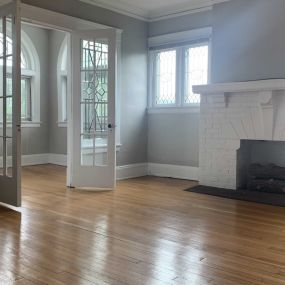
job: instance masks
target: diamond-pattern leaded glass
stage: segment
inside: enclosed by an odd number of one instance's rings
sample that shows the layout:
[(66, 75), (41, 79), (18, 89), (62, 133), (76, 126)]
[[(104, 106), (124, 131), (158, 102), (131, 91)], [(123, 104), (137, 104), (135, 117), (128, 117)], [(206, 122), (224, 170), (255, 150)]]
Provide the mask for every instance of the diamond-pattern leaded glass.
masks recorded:
[(155, 100), (157, 105), (175, 104), (176, 92), (176, 50), (169, 50), (167, 51), (163, 51), (156, 54), (156, 96)]
[[(103, 40), (91, 41), (83, 40), (81, 49), (82, 53), (81, 64), (81, 137), (82, 159), (84, 165), (94, 165), (99, 163), (103, 165), (107, 164), (107, 156), (104, 156), (103, 160), (98, 162), (96, 158), (96, 147), (101, 146), (108, 146), (108, 43)], [(90, 149), (94, 153), (90, 157), (91, 160), (87, 160), (85, 150)]]
[(208, 45), (201, 45), (197, 46), (191, 47), (186, 50), (186, 81), (185, 104), (200, 104), (200, 95), (193, 93), (192, 89), (193, 85), (198, 85), (207, 84), (208, 80)]
[(82, 91), (81, 104), (83, 104), (85, 109), (84, 111), (83, 130), (85, 133), (104, 132), (107, 130), (108, 107), (108, 45), (100, 42), (88, 41), (83, 41), (82, 57)]

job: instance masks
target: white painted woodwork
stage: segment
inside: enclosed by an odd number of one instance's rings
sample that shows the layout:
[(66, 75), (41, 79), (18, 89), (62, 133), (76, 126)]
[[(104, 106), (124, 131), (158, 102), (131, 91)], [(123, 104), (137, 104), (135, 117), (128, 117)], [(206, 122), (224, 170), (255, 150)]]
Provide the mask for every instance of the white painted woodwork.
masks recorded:
[(108, 130), (108, 144), (106, 152), (108, 157), (108, 161), (106, 165), (102, 166), (95, 165), (91, 166), (82, 165), (81, 156), (81, 142), (80, 138), (81, 134), (81, 124), (80, 120), (81, 116), (81, 95), (81, 73), (80, 69), (81, 63), (81, 40), (86, 40), (107, 39), (108, 43), (108, 75), (108, 122), (114, 126), (115, 126), (116, 122), (115, 101), (116, 97), (116, 82), (117, 38), (117, 33), (115, 29), (103, 29), (105, 30), (87, 31), (79, 31), (71, 33), (72, 75), (72, 98), (71, 107), (72, 105), (71, 117), (68, 123), (71, 127), (69, 128), (71, 137), (69, 139), (70, 144), (68, 152), (68, 176), (70, 180), (70, 186), (79, 188), (98, 189), (96, 188), (114, 189), (116, 178), (115, 172), (116, 162), (116, 129), (115, 127)]
[(236, 169), (237, 167), (237, 151), (240, 147), (240, 140), (244, 139), (253, 140), (285, 141), (285, 80), (281, 79), (277, 80), (268, 80), (220, 84), (216, 84), (201, 86), (196, 86), (192, 89), (197, 93), (201, 94), (200, 119), (200, 147), (199, 156), (200, 178), (200, 184), (210, 186), (233, 189), (237, 189)]
[[(6, 167), (8, 167), (8, 153), (5, 146), (3, 149), (2, 159), (3, 163), (3, 175), (0, 176), (0, 202), (3, 203), (15, 206), (21, 206), (21, 141), (21, 84), (21, 25), (20, 4), (20, 0), (12, 0), (8, 4), (6, 0), (4, 5), (0, 1), (0, 16), (2, 22), (2, 17), (10, 16), (12, 20), (11, 22), (12, 28), (11, 34), (12, 42), (12, 100), (12, 130), (8, 130), (6, 118), (7, 117), (3, 116), (3, 122), (2, 137), (8, 137), (12, 135), (12, 141), (7, 144), (7, 148), (11, 148), (12, 152), (11, 161), (12, 170), (10, 174), (6, 171)], [(3, 66), (0, 67), (3, 68), (3, 78), (2, 95), (6, 94), (6, 88), (7, 68), (5, 59), (6, 55), (6, 49), (3, 48)], [(1, 114), (5, 114), (7, 110), (6, 103), (3, 102)], [(6, 38), (7, 29), (3, 27), (3, 38)], [(3, 45), (5, 45), (5, 40), (3, 40)]]
[(237, 189), (237, 151), (240, 147), (240, 140), (244, 139), (253, 140), (285, 141), (285, 80), (281, 79), (277, 80), (265, 80), (257, 81), (194, 86), (193, 90), (197, 93), (201, 94), (200, 119), (200, 151), (199, 156), (200, 178), (200, 184), (210, 186), (233, 189)]
[(99, 7), (105, 8), (115, 12), (139, 19), (147, 21), (154, 21), (190, 14), (199, 12), (211, 9), (214, 4), (230, 1), (230, 0), (167, 0), (161, 0), (157, 1), (147, 0), (143, 1), (137, 0), (79, 0), (79, 1), (95, 5)]

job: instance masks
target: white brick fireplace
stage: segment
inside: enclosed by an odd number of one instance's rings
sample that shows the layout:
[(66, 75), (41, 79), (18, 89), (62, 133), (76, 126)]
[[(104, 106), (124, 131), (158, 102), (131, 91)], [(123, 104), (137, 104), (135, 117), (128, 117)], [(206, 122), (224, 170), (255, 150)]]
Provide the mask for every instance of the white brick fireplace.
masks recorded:
[(254, 140), (285, 141), (285, 80), (277, 79), (279, 80), (268, 80), (245, 82), (218, 84), (199, 86), (193, 88), (195, 92), (201, 94), (200, 129), (200, 155), (199, 159), (200, 175), (200, 184), (202, 185), (233, 189), (237, 189), (237, 153), (242, 139)]

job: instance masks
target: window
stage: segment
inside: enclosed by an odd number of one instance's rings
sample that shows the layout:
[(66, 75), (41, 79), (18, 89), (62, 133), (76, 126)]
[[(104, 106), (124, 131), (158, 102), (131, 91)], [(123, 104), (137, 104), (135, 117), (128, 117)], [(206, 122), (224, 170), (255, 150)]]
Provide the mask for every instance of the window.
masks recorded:
[(32, 121), (32, 108), (31, 103), (32, 105), (31, 90), (31, 78), (29, 77), (22, 76), (21, 79), (21, 115), (22, 121)]
[(187, 48), (185, 52), (185, 68), (186, 66), (185, 73), (185, 89), (184, 104), (200, 104), (200, 95), (193, 93), (192, 88), (195, 85), (202, 85), (208, 83), (208, 53), (209, 48), (207, 43)]
[[(31, 78), (29, 77), (21, 76), (21, 117), (22, 121), (32, 121), (31, 104)], [(7, 104), (7, 117), (8, 121), (12, 121), (12, 101), (8, 99)], [(12, 81), (11, 77), (7, 77), (7, 96), (12, 95)]]
[(58, 122), (59, 126), (66, 127), (67, 119), (67, 94), (68, 90), (67, 85), (68, 87), (67, 81), (68, 83), (67, 76), (67, 37), (65, 37), (61, 45), (58, 57), (57, 73), (58, 103)]
[[(203, 29), (190, 31), (156, 37), (149, 39), (150, 53), (150, 94), (149, 107), (153, 108), (176, 107), (188, 107), (199, 106), (200, 102), (200, 95), (193, 93), (192, 89), (193, 85), (199, 85), (208, 84), (209, 80), (209, 55), (210, 29)], [(201, 36), (199, 38), (199, 32), (201, 32)], [(190, 38), (194, 36), (193, 40)]]
[[(39, 126), (40, 107), (39, 109), (40, 95), (40, 83), (39, 60), (35, 49), (33, 44), (29, 38), (23, 30), (22, 32), (22, 40), (21, 63), (21, 117), (23, 126)], [(8, 57), (7, 64), (7, 78), (6, 82), (7, 86), (7, 94), (12, 96), (12, 57)], [(7, 118), (8, 122), (12, 122), (12, 100), (7, 100)], [(7, 50), (8, 54), (12, 54), (12, 41), (10, 37), (7, 37)], [(3, 35), (4, 34), (0, 33), (0, 42), (3, 43)], [(0, 115), (0, 121), (3, 121), (2, 115)], [(0, 43), (0, 49), (4, 46)], [(0, 59), (0, 66), (3, 64)], [(1, 79), (0, 84), (4, 84)], [(37, 122), (37, 124), (30, 124)], [(0, 54), (3, 52), (0, 50)]]
[(156, 82), (155, 91), (155, 104), (158, 105), (165, 105), (163, 104), (170, 105), (175, 104), (176, 99), (176, 50), (168, 50), (166, 51), (161, 51), (156, 54), (155, 71), (155, 77), (156, 75), (155, 84)]
[[(31, 77), (23, 75), (21, 77), (21, 115), (22, 121), (32, 121), (31, 106)], [(10, 94), (12, 97), (12, 57), (8, 57), (7, 64), (7, 75), (8, 75), (6, 83), (7, 93), (8, 97)], [(7, 100), (7, 120), (12, 122), (12, 100)], [(21, 70), (28, 70), (28, 62), (23, 52), (21, 52)], [(7, 53), (12, 55), (12, 41), (8, 36), (7, 41)], [(0, 33), (0, 54), (2, 54), (3, 40), (3, 35), (4, 34)], [(0, 65), (2, 65), (2, 62), (0, 62)]]

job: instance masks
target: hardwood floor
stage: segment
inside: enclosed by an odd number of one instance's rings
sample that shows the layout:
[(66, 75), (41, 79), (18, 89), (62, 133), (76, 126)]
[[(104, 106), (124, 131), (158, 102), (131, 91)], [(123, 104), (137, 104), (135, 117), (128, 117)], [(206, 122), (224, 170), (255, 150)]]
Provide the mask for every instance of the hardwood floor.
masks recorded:
[(75, 284), (154, 285), (158, 284), (189, 285), (211, 284), (222, 285), (285, 284), (285, 208), (274, 207), (207, 196), (181, 191), (195, 184), (194, 182), (148, 177), (118, 182), (118, 188), (112, 192), (83, 192), (65, 189), (65, 169), (57, 166), (47, 165), (23, 168), (23, 207), (17, 211), (0, 206), (0, 284), (28, 285), (33, 284)]

